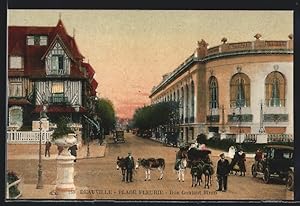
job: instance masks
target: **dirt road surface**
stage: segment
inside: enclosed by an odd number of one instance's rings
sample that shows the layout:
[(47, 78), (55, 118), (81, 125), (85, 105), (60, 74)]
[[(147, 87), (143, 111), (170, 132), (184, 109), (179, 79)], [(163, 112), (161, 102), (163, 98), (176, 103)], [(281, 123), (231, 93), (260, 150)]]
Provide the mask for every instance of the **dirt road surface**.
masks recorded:
[[(113, 143), (112, 139), (108, 139), (105, 157), (101, 158), (78, 160), (75, 165), (75, 184), (82, 196), (89, 199), (141, 200), (293, 200), (293, 192), (288, 191), (282, 181), (274, 180), (269, 184), (264, 184), (262, 178), (252, 178), (250, 170), (253, 160), (248, 158), (246, 162), (247, 170), (245, 177), (230, 175), (228, 178), (228, 188), (227, 192), (216, 192), (217, 185), (216, 176), (213, 176), (213, 185), (208, 189), (204, 189), (203, 183), (200, 187), (191, 187), (191, 180), (190, 169), (185, 170), (185, 182), (178, 182), (174, 169), (175, 155), (178, 148), (164, 146), (160, 143), (147, 139), (135, 136), (130, 133), (125, 133), (126, 142), (117, 144)], [(133, 183), (122, 182), (121, 171), (116, 169), (116, 160), (118, 156), (123, 157), (127, 156), (127, 152), (131, 152), (136, 161), (139, 158), (165, 158), (166, 164), (163, 180), (158, 180), (159, 174), (157, 170), (151, 170), (151, 181), (145, 181), (145, 173), (142, 167), (138, 169), (134, 172)], [(25, 160), (8, 160), (7, 165), (8, 169), (13, 170), (22, 175), (25, 184), (36, 184), (37, 178), (37, 160)], [(43, 161), (43, 180), (45, 185), (55, 185), (56, 177), (56, 160)], [(215, 166), (218, 160), (220, 151), (212, 150), (211, 158)]]

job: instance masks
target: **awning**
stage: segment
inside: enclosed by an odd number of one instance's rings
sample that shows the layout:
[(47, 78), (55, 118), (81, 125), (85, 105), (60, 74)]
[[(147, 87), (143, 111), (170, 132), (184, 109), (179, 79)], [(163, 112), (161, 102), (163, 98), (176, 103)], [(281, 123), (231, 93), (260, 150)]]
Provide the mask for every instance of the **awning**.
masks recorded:
[(23, 98), (9, 98), (8, 101), (8, 105), (12, 106), (13, 105), (22, 105), (31, 104), (27, 99)]

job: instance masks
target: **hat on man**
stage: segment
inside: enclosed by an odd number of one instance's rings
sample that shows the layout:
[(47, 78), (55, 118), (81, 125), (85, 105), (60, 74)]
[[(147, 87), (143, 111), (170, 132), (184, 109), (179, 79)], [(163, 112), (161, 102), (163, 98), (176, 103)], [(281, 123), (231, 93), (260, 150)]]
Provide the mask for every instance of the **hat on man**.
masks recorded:
[(225, 156), (225, 155), (226, 154), (222, 153), (219, 155), (220, 157)]
[(128, 152), (128, 155), (131, 155), (131, 152)]

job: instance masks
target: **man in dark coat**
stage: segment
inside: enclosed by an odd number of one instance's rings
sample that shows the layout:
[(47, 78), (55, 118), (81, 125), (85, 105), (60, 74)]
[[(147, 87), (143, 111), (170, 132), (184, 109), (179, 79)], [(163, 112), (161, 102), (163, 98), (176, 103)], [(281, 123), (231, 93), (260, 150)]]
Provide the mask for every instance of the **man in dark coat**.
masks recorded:
[[(72, 155), (76, 158), (77, 157), (77, 151), (78, 149), (76, 144), (70, 147), (69, 147), (68, 151), (69, 150), (71, 154)], [(75, 158), (74, 162), (76, 162), (76, 160)]]
[(217, 191), (221, 191), (226, 192), (227, 188), (227, 179), (229, 172), (229, 162), (225, 157), (224, 153), (221, 153), (220, 156), (222, 158), (218, 161), (217, 166), (217, 173), (219, 188), (218, 187)]
[(132, 177), (132, 173), (135, 165), (134, 160), (134, 158), (132, 157), (130, 152), (129, 152), (127, 157), (126, 158), (126, 168), (127, 172), (126, 175), (126, 182), (133, 182)]
[(45, 144), (45, 157), (48, 155), (50, 158), (50, 151), (51, 143), (48, 139)]

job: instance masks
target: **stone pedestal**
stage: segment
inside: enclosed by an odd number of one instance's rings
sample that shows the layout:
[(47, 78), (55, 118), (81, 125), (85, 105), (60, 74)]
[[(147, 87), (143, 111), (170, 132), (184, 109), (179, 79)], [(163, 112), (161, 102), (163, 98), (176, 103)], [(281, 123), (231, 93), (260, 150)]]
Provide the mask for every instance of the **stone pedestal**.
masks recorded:
[(76, 199), (76, 192), (74, 182), (74, 163), (75, 157), (71, 155), (67, 148), (64, 148), (64, 149), (61, 154), (57, 157), (57, 170), (56, 191), (56, 199)]
[(256, 143), (259, 144), (264, 144), (268, 143), (268, 135), (266, 134), (257, 134), (257, 138)]
[(74, 163), (75, 157), (71, 155), (69, 151), (68, 152), (68, 148), (76, 144), (77, 143), (77, 139), (75, 138), (75, 134), (72, 133), (62, 138), (58, 139), (55, 140), (56, 145), (60, 146), (64, 148), (60, 155), (57, 158), (57, 172), (56, 189), (55, 187), (56, 193), (56, 199), (76, 199), (76, 192), (74, 182)]

